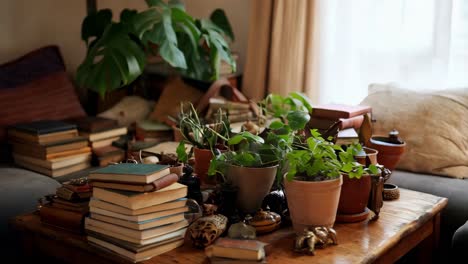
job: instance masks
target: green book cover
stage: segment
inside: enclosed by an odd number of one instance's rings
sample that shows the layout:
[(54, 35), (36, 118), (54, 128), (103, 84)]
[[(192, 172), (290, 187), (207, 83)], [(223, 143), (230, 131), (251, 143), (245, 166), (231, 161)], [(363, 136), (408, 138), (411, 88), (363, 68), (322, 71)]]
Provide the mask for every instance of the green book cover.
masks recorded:
[(169, 126), (163, 123), (153, 121), (149, 120), (144, 120), (139, 122), (138, 122), (137, 126), (146, 131), (169, 131), (173, 129)]
[(106, 167), (95, 170), (90, 173), (95, 174), (115, 174), (136, 175), (145, 176), (150, 175), (163, 170), (170, 167), (168, 165), (152, 164), (145, 164), (125, 163), (119, 163), (121, 164), (110, 165)]

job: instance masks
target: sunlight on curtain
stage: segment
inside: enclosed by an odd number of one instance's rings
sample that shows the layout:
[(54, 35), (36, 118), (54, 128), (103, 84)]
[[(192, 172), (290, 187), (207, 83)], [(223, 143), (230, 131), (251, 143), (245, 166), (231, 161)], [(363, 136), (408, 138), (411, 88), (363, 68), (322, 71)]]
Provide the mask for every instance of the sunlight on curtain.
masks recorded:
[(323, 0), (318, 2), (317, 15), (320, 21), (319, 38), (319, 86), (321, 103), (341, 103), (358, 104), (367, 94), (368, 85), (375, 82), (382, 83), (395, 82), (412, 89), (441, 89), (451, 87), (468, 86), (468, 1), (459, 0)]

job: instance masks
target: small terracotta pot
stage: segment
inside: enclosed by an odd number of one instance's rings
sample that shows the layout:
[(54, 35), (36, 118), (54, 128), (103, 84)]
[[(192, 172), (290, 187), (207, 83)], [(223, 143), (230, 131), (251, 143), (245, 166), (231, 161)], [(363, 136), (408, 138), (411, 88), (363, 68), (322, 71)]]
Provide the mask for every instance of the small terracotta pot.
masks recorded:
[(213, 157), (211, 150), (207, 149), (200, 149), (195, 147), (194, 150), (194, 154), (195, 162), (194, 171), (199, 178), (200, 178), (201, 184), (210, 184), (208, 185), (216, 184), (216, 178), (214, 177), (208, 177), (207, 173), (210, 165), (211, 160)]
[(390, 169), (392, 172), (396, 167), (400, 160), (401, 156), (405, 151), (406, 143), (400, 144), (396, 144), (383, 141), (388, 138), (383, 137), (375, 136), (370, 139), (369, 143), (369, 147), (373, 148), (378, 150), (378, 158), (379, 164), (383, 165), (384, 167)]
[(355, 156), (357, 162), (367, 167), (372, 164), (375, 165), (379, 164), (378, 163), (378, 154), (379, 152), (375, 149), (374, 149), (367, 147), (363, 147), (363, 151), (365, 152), (365, 156), (359, 154)]
[(237, 206), (242, 212), (249, 213), (253, 213), (260, 209), (264, 198), (270, 191), (276, 177), (277, 170), (278, 166), (267, 167), (263, 168), (253, 168), (230, 165), (227, 171), (226, 178), (231, 181), (234, 186), (238, 187), (237, 202), (236, 201)]
[(356, 214), (363, 213), (368, 203), (369, 198), (371, 189), (371, 176), (367, 175), (362, 176), (360, 179), (352, 178), (350, 178), (346, 173), (343, 177), (343, 184), (341, 190), (338, 208), (338, 214)]
[(176, 164), (178, 165), (172, 166), (169, 168), (171, 174), (172, 173), (173, 173), (179, 176), (179, 179), (183, 174), (183, 172), (184, 164), (180, 163)]
[(288, 181), (285, 174), (284, 182), (287, 201), (294, 229), (297, 234), (301, 234), (306, 227), (316, 227), (318, 226), (333, 227), (336, 217), (343, 177), (341, 176), (335, 179), (323, 181), (318, 181), (314, 182), (310, 181), (302, 181), (296, 180)]

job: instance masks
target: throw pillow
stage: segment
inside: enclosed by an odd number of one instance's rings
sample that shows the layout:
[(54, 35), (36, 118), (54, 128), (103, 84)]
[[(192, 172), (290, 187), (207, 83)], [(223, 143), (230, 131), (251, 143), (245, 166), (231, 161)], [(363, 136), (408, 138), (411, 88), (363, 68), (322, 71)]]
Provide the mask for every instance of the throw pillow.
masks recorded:
[(113, 119), (118, 121), (119, 126), (125, 126), (127, 127), (136, 122), (146, 119), (152, 108), (154, 104), (154, 101), (150, 101), (143, 98), (139, 96), (126, 96), (120, 101), (111, 108), (97, 115), (100, 117), (103, 117)]
[(152, 113), (150, 114), (149, 119), (161, 122), (165, 122), (172, 125), (172, 123), (167, 117), (169, 116), (176, 117), (180, 111), (180, 102), (192, 102), (196, 107), (196, 104), (203, 95), (203, 92), (187, 84), (180, 78), (175, 78), (168, 81), (164, 88), (162, 93), (158, 100)]
[(361, 104), (371, 106), (373, 118), (377, 121), (373, 124), (373, 135), (386, 135), (393, 129), (397, 129), (400, 133), (401, 138), (407, 143), (406, 151), (396, 168), (416, 172), (434, 174), (458, 178), (468, 178), (468, 88), (421, 92), (404, 89), (394, 84), (370, 84), (369, 89), (369, 94)]
[(16, 87), (5, 89), (0, 89), (0, 142), (6, 141), (6, 130), (8, 126), (19, 123), (28, 122), (46, 119), (57, 120), (67, 119), (81, 117), (86, 115), (75, 92), (74, 87), (66, 72), (57, 72)]

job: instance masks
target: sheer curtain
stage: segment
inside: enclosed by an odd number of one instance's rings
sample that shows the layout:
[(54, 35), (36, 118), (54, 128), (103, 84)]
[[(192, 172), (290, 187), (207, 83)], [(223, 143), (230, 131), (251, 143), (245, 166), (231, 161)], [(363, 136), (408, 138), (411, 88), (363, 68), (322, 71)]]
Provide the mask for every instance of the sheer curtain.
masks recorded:
[(452, 87), (468, 86), (468, 1), (463, 0), (322, 0), (317, 2), (315, 18), (319, 20), (318, 57), (318, 86), (320, 103), (341, 103), (358, 104), (367, 94), (367, 88), (370, 83), (380, 83), (395, 82), (412, 89), (440, 89)]

